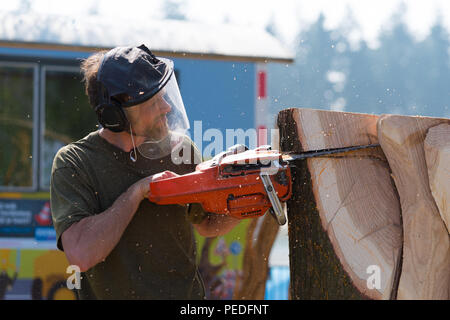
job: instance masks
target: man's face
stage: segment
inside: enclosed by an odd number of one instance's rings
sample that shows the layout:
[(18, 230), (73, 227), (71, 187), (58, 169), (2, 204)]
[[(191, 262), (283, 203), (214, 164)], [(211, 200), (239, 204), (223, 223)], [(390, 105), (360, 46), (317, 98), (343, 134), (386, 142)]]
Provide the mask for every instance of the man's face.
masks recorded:
[(133, 134), (157, 141), (165, 137), (168, 133), (168, 121), (166, 116), (171, 110), (171, 106), (164, 98), (165, 90), (163, 89), (150, 99), (142, 103), (132, 107), (126, 108), (125, 111), (128, 119), (131, 123)]

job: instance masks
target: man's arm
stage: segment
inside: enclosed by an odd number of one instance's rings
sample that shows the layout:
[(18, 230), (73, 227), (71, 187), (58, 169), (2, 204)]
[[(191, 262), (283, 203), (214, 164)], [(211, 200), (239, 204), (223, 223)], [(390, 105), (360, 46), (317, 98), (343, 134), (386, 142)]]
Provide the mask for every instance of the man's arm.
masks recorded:
[(72, 225), (65, 231), (61, 234), (61, 239), (66, 256), (70, 264), (77, 265), (83, 273), (87, 270), (104, 260), (116, 246), (129, 223), (136, 212), (142, 200), (148, 196), (150, 181), (165, 178), (165, 172), (145, 178), (140, 180), (128, 188), (128, 190), (118, 197), (111, 207), (103, 212), (93, 216), (87, 217)]

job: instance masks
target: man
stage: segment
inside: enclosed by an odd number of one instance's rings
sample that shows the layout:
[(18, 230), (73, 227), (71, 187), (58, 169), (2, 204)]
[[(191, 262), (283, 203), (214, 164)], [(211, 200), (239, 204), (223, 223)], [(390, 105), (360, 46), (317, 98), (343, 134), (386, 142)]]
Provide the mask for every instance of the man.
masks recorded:
[(64, 251), (70, 264), (79, 266), (82, 272), (81, 288), (78, 293), (80, 299), (203, 299), (205, 290), (196, 265), (194, 236), (192, 226), (203, 236), (212, 237), (228, 233), (240, 221), (231, 217), (206, 213), (193, 206), (159, 206), (147, 200), (150, 181), (190, 172), (195, 169), (194, 161), (177, 165), (171, 160), (175, 149), (189, 143), (194, 155), (198, 155), (198, 151), (190, 140), (183, 134), (189, 125), (173, 71), (173, 64), (169, 59), (157, 59), (146, 46), (142, 45), (138, 47), (120, 47), (94, 54), (82, 63), (87, 93), (90, 103), (95, 109), (102, 128), (80, 140), (62, 148), (56, 155), (53, 163), (50, 192), (53, 221), (58, 240), (58, 248)]

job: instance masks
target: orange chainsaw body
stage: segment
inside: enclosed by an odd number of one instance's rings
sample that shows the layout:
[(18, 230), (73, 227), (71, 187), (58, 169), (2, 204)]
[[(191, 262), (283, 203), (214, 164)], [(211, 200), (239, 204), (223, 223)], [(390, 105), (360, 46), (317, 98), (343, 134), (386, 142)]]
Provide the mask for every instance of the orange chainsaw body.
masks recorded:
[(272, 206), (260, 175), (262, 173), (268, 173), (276, 193), (281, 202), (285, 202), (290, 198), (292, 190), (291, 173), (288, 164), (282, 160), (281, 155), (278, 151), (256, 149), (234, 154), (223, 155), (199, 164), (194, 172), (156, 181), (150, 183), (149, 200), (159, 205), (200, 203), (206, 212), (230, 215), (237, 218), (257, 217), (265, 214)]

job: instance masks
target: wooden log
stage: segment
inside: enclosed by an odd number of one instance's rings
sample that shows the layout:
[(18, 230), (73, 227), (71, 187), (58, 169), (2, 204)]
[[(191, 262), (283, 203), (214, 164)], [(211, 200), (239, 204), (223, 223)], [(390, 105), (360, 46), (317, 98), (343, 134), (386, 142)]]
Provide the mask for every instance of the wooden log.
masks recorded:
[(442, 124), (440, 125), (429, 129), (429, 130), (424, 143), (426, 163), (427, 164), (430, 188), (442, 219), (443, 219), (448, 232), (450, 233), (450, 125), (446, 124)]
[(268, 263), (271, 250), (279, 229), (279, 226), (275, 219), (268, 212), (263, 216), (258, 218), (252, 219), (248, 227), (243, 263), (243, 275), (238, 287), (233, 294), (233, 300), (264, 300), (265, 288), (269, 272), (269, 267)]
[(398, 291), (398, 299), (449, 299), (450, 277), (450, 243), (449, 236), (440, 215), (430, 189), (424, 149), (424, 141), (428, 129), (443, 123), (450, 123), (450, 120), (432, 118), (383, 115), (378, 122), (378, 134), (380, 143), (392, 170), (393, 178), (401, 200), (404, 240), (402, 269)]
[[(348, 153), (296, 161), (292, 169), (293, 177), (293, 196), (287, 203), (288, 207), (290, 262), (291, 275), (290, 292), (292, 299), (386, 299), (395, 298), (401, 253), (401, 221), (399, 200), (391, 178), (389, 168), (382, 150), (378, 147)], [(298, 152), (373, 144), (378, 142), (376, 127), (378, 116), (372, 115), (305, 109), (287, 109), (278, 114), (278, 126), (280, 130), (280, 149), (285, 152)], [(374, 288), (367, 283), (372, 274), (371, 266), (379, 267), (380, 282)]]

